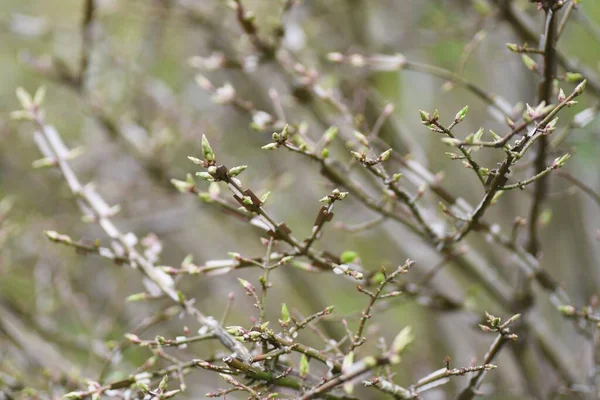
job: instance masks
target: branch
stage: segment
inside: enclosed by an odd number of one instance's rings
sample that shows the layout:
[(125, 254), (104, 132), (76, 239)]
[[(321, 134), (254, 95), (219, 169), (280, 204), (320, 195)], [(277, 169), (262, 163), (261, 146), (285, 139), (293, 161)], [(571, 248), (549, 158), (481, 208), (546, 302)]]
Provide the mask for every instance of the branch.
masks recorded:
[(33, 121), (37, 129), (35, 136), (36, 144), (44, 156), (54, 160), (64, 177), (80, 208), (84, 214), (93, 218), (113, 241), (115, 253), (123, 253), (128, 259), (130, 265), (134, 268), (139, 268), (143, 275), (156, 284), (159, 289), (173, 301), (180, 305), (187, 313), (196, 318), (199, 324), (212, 330), (225, 347), (244, 360), (249, 360), (251, 357), (249, 351), (232, 337), (213, 317), (207, 316), (193, 306), (191, 301), (186, 300), (182, 293), (177, 291), (173, 279), (163, 271), (155, 267), (153, 263), (139, 253), (132, 243), (132, 235), (124, 235), (110, 219), (111, 209), (91, 185), (82, 185), (64, 156), (69, 153), (58, 133), (53, 127), (46, 125), (40, 105), (43, 98), (43, 92), (38, 91), (34, 100), (22, 90), (18, 92), (23, 108), (17, 116), (25, 117)]
[[(534, 166), (535, 174), (540, 177), (534, 181), (533, 198), (528, 220), (528, 232), (529, 236), (526, 248), (535, 257), (539, 253), (540, 249), (538, 234), (538, 225), (542, 204), (546, 197), (548, 189), (546, 174), (542, 173), (546, 170), (546, 162), (548, 143), (548, 139), (545, 135), (539, 139), (537, 154), (535, 155)], [(544, 46), (544, 63), (543, 78), (539, 88), (538, 103), (551, 104), (552, 85), (556, 72), (556, 42), (557, 38), (556, 17), (556, 13), (558, 9), (554, 10), (549, 5), (546, 11), (546, 22), (544, 35), (542, 38)]]

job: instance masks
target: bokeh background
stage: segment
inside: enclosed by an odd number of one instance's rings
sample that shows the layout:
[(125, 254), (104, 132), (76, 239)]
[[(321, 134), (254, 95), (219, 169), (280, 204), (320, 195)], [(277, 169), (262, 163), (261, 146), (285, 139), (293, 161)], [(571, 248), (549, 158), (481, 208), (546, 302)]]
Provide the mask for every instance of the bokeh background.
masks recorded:
[[(115, 220), (121, 228), (142, 237), (153, 232), (162, 242), (161, 264), (178, 266), (189, 253), (198, 262), (228, 258), (228, 251), (257, 257), (265, 252), (255, 228), (177, 191), (168, 182), (196, 169), (186, 156), (201, 154), (200, 139), (205, 133), (224, 165), (249, 165), (241, 180), (259, 195), (272, 190), (268, 206), (273, 215), (286, 222), (301, 237), (308, 236), (322, 198), (334, 187), (320, 175), (318, 166), (290, 152), (260, 150), (272, 133), (251, 130), (247, 114), (215, 102), (193, 80), (198, 71), (187, 62), (192, 56), (208, 56), (217, 50), (234, 58), (253, 53), (226, 2), (214, 0), (98, 0), (84, 90), (79, 91), (43, 69), (47, 66), (76, 72), (82, 52), (81, 25), (84, 2), (72, 0), (2, 0), (0, 7), (0, 196), (11, 209), (2, 220), (0, 240), (0, 373), (54, 396), (60, 396), (65, 377), (116, 380), (133, 372), (150, 354), (130, 347), (109, 366), (110, 347), (147, 318), (165, 307), (167, 302), (125, 303), (127, 295), (145, 290), (136, 272), (49, 242), (42, 233), (48, 229), (91, 241), (106, 238), (96, 226), (84, 223), (58, 171), (32, 169), (32, 162), (40, 157), (32, 138), (33, 126), (9, 120), (9, 112), (19, 107), (14, 92), (19, 85), (31, 91), (42, 85), (47, 88), (46, 115), (70, 147), (82, 146), (86, 152), (71, 163), (83, 181), (93, 181), (109, 203), (122, 206)], [(535, 104), (538, 78), (525, 68), (518, 55), (508, 51), (505, 42), (523, 43), (496, 9), (503, 1), (431, 0), (305, 0), (286, 16), (284, 45), (306, 64), (318, 70), (325, 85), (338, 88), (351, 109), (373, 121), (388, 102), (396, 106), (381, 138), (443, 178), (444, 188), (475, 206), (483, 194), (475, 175), (444, 155), (448, 148), (420, 123), (418, 110), (438, 109), (447, 122), (467, 103), (470, 111), (460, 130), (465, 135), (483, 126), (501, 133), (507, 130), (475, 95), (442, 79), (410, 71), (375, 72), (330, 64), (325, 57), (329, 51), (402, 54), (412, 61), (440, 66), (476, 83), (518, 110), (525, 102)], [(411, 325), (418, 338), (398, 369), (397, 383), (407, 385), (441, 366), (447, 354), (457, 367), (480, 361), (493, 338), (477, 329), (475, 315), (485, 311), (510, 317), (472, 277), (450, 262), (427, 286), (461, 304), (462, 309), (450, 312), (435, 311), (404, 295), (387, 304), (371, 322), (370, 334), (391, 340), (402, 327)], [(543, 208), (542, 263), (580, 307), (593, 302), (600, 284), (599, 204), (568, 181), (553, 174), (548, 199)], [(343, 336), (342, 318), (355, 323), (366, 301), (351, 282), (329, 274), (315, 275), (283, 268), (274, 272), (268, 311), (275, 322), (282, 301), (305, 316), (333, 304), (336, 311), (326, 324), (328, 334)], [(396, 222), (389, 221), (354, 235), (328, 224), (319, 246), (334, 252), (357, 251), (365, 270), (402, 264), (407, 257), (417, 262), (405, 279), (417, 282), (440, 261), (440, 256)], [(306, 122), (314, 139), (339, 118), (327, 105), (303, 98), (296, 79), (271, 62), (250, 71), (223, 69), (203, 73), (218, 87), (230, 81), (239, 97), (251, 101), (257, 108), (273, 112), (269, 89), (277, 90), (288, 119)], [(219, 317), (225, 308), (229, 293), (236, 294), (229, 324), (248, 325), (256, 311), (237, 283), (237, 276), (257, 283), (258, 272), (249, 270), (225, 276), (185, 278), (180, 287), (204, 310)], [(600, 73), (600, 2), (585, 1), (568, 23), (557, 47), (599, 77)], [(583, 384), (593, 372), (593, 343), (577, 333), (578, 327), (562, 318), (542, 291), (536, 290), (536, 312)], [(595, 117), (589, 125), (571, 131), (562, 147), (575, 155), (564, 168), (595, 191), (600, 192), (600, 122)], [(484, 389), (495, 399), (530, 398), (532, 390), (513, 350), (506, 349), (495, 362), (500, 367), (486, 378)], [(488, 243), (483, 235), (471, 235), (467, 241), (510, 287), (518, 282), (517, 268), (510, 253)], [(531, 199), (527, 190), (507, 194), (490, 210), (488, 219), (510, 232), (515, 216), (527, 216)], [(531, 340), (532, 356), (526, 363), (545, 396), (559, 398), (565, 387)], [(375, 219), (375, 215), (351, 197), (337, 206), (334, 221), (352, 225)], [(281, 11), (278, 2), (263, 0), (246, 1), (266, 33), (273, 29)], [(187, 379), (191, 399), (226, 385), (212, 375), (197, 371)], [(194, 322), (176, 318), (145, 331), (144, 338), (181, 336), (183, 326)], [(452, 398), (466, 383), (460, 377), (422, 397), (434, 399)], [(534, 6), (525, 1), (512, 1), (540, 34), (544, 22)], [(567, 125), (576, 114), (598, 102), (598, 97), (586, 94), (578, 105), (561, 113), (559, 124)], [(202, 345), (173, 353), (183, 358), (204, 355), (216, 349)], [(492, 168), (502, 155), (491, 152), (480, 155)], [(425, 195), (422, 206), (437, 210), (437, 199)], [(347, 161), (342, 144), (333, 153)], [(320, 340), (307, 334), (306, 341), (317, 346)]]

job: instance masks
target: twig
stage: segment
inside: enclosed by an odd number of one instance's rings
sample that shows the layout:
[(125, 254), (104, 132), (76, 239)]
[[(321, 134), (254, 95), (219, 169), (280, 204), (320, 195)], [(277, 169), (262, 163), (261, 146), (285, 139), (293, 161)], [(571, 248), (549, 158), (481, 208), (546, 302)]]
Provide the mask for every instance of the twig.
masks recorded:
[[(517, 314), (501, 324), (500, 319), (491, 315), (488, 315), (488, 320), (489, 326), (480, 325), (484, 331), (496, 331), (499, 333), (484, 357), (483, 365), (489, 365), (505, 345), (507, 343), (512, 340), (516, 340), (516, 335), (512, 334), (508, 326), (520, 317)], [(472, 400), (478, 393), (479, 388), (484, 378), (487, 371), (486, 369), (480, 369), (476, 375), (471, 378), (467, 387), (460, 392), (456, 399), (457, 400)]]
[(195, 317), (200, 324), (212, 329), (223, 345), (238, 356), (245, 360), (251, 359), (247, 349), (233, 338), (213, 317), (206, 316), (199, 310), (179, 292), (175, 289), (174, 282), (171, 277), (156, 267), (137, 251), (131, 243), (131, 239), (122, 233), (110, 219), (107, 213), (109, 208), (104, 201), (94, 190), (90, 185), (83, 186), (64, 157), (66, 147), (55, 129), (45, 124), (39, 105), (31, 100), (31, 104), (23, 104), (26, 112), (30, 113), (31, 117), (37, 128), (36, 137), (36, 142), (42, 154), (55, 160), (84, 215), (92, 215), (100, 226), (124, 253), (129, 260), (129, 264), (134, 268), (139, 267), (142, 273), (173, 301), (180, 305), (189, 314)]

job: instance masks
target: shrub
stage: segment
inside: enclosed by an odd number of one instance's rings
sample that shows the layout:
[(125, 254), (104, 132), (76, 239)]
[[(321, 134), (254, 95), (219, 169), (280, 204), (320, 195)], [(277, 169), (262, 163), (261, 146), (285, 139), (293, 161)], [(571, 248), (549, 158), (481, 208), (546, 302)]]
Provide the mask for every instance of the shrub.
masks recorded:
[[(65, 264), (86, 265), (79, 271), (38, 266), (35, 273), (54, 275), (36, 282), (36, 299), (53, 303), (47, 311), (2, 298), (2, 331), (16, 349), (7, 352), (18, 368), (3, 362), (1, 392), (5, 397), (126, 398), (217, 397), (262, 398), (432, 398), (435, 391), (464, 400), (486, 393), (496, 398), (597, 397), (598, 389), (597, 345), (596, 285), (571, 277), (553, 247), (567, 234), (579, 238), (568, 251), (590, 253), (589, 228), (554, 220), (550, 182), (572, 185), (600, 204), (592, 184), (563, 168), (578, 148), (570, 138), (583, 135), (596, 117), (599, 107), (578, 104), (600, 95), (600, 79), (556, 45), (571, 26), (592, 26), (578, 1), (546, 0), (527, 5), (509, 1), (475, 1), (466, 8), (460, 1), (413, 6), (424, 12), (417, 41), (426, 41), (427, 17), (437, 35), (453, 28), (470, 39), (458, 53), (459, 68), (449, 69), (420, 62), (418, 52), (392, 53), (394, 34), (376, 30), (394, 13), (413, 12), (408, 4), (378, 4), (362, 1), (314, 3), (285, 0), (278, 3), (231, 1), (226, 8), (218, 2), (154, 2), (138, 60), (132, 60), (131, 82), (113, 75), (128, 62), (115, 55), (103, 30), (110, 23), (111, 7), (89, 0), (84, 4), (80, 54), (73, 60), (24, 55), (24, 63), (53, 82), (48, 96), (43, 86), (33, 93), (17, 88), (20, 107), (11, 117), (24, 122), (42, 156), (32, 167), (59, 171), (85, 222), (97, 227), (78, 232), (72, 223), (43, 224), (45, 237), (77, 252), (60, 251)], [(107, 133), (110, 142), (88, 152), (69, 147), (61, 131), (70, 129), (71, 115), (58, 124), (53, 97), (60, 87), (70, 88), (90, 120)], [(175, 57), (160, 61), (161, 41), (172, 31), (181, 36), (200, 29), (208, 33), (214, 50), (190, 58), (187, 67), (176, 57), (190, 49), (170, 49)], [(528, 102), (510, 101), (482, 87), (476, 73), (465, 72), (469, 57), (476, 58), (507, 92), (522, 79), (528, 88), (518, 91)], [(406, 82), (414, 96), (400, 106), (384, 99), (399, 76), (413, 72), (425, 77)], [(495, 29), (499, 21), (517, 36), (502, 51), (517, 74), (484, 57), (506, 34)], [(135, 235), (132, 213), (145, 207), (158, 231), (175, 225), (177, 233)], [(443, 106), (419, 111), (428, 83), (442, 81)], [(94, 171), (94, 165), (106, 168), (109, 177), (98, 188), (80, 177)], [(110, 167), (110, 151), (115, 146), (135, 167), (133, 174), (121, 165)], [(101, 194), (107, 190), (128, 205), (142, 199), (147, 205), (127, 206), (123, 216)], [(5, 247), (19, 248), (13, 223), (0, 229), (0, 239), (12, 235)], [(194, 224), (199, 213), (206, 216), (180, 240), (180, 223)], [(190, 70), (205, 96), (186, 87)], [(0, 224), (10, 217), (9, 201), (0, 206)], [(111, 264), (118, 267), (112, 274), (93, 270)], [(197, 212), (183, 197), (191, 197), (203, 207)], [(163, 44), (188, 47), (187, 41), (172, 40)], [(40, 260), (52, 257), (53, 250), (40, 250)], [(120, 192), (129, 180), (132, 192)], [(42, 282), (52, 293), (40, 294)], [(597, 211), (587, 211), (595, 225)], [(590, 359), (585, 367), (577, 352)], [(178, 94), (168, 85), (185, 87)], [(200, 120), (190, 111), (201, 108)], [(16, 279), (11, 266), (6, 277)]]

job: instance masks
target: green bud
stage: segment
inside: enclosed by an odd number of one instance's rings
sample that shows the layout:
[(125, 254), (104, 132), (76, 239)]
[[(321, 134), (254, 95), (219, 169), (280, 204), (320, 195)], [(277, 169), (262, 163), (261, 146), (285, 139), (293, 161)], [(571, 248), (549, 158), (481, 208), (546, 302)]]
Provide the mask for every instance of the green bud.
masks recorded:
[(344, 373), (348, 372), (353, 364), (354, 360), (354, 352), (352, 351), (345, 356), (342, 365), (342, 372)]
[(196, 175), (197, 176), (201, 179), (209, 182), (213, 182), (215, 181), (211, 174), (207, 172), (197, 172)]
[(325, 143), (328, 144), (332, 142), (335, 138), (339, 132), (339, 128), (335, 126), (331, 126), (331, 127), (327, 129), (323, 136), (324, 140)]
[(347, 192), (339, 192), (339, 189), (337, 193), (335, 191), (338, 189), (334, 189), (333, 193), (337, 198), (339, 200), (344, 200), (346, 198), (349, 193)]
[(244, 288), (246, 290), (250, 292), (254, 292), (255, 290), (254, 286), (249, 282), (248, 281), (241, 278), (237, 278), (240, 283)]
[(566, 161), (572, 156), (568, 153), (564, 155), (555, 159), (552, 165), (552, 166), (556, 168), (560, 168), (563, 167), (566, 162)]
[(491, 201), (491, 203), (492, 205), (496, 203), (500, 198), (503, 195), (504, 191), (500, 190), (498, 190), (494, 195)]
[(261, 195), (260, 202), (264, 204), (267, 200), (271, 193), (271, 191), (266, 192), (262, 197)]
[(132, 302), (139, 301), (147, 299), (148, 296), (147, 293), (143, 292), (139, 293), (138, 293), (127, 296), (125, 301), (128, 302)]
[[(367, 367), (372, 368), (374, 368), (376, 365), (377, 367), (377, 360), (372, 356), (368, 356), (363, 358), (363, 361)], [(399, 361), (399, 357), (396, 362), (396, 360), (392, 361), (392, 364), (397, 364)]]
[(303, 353), (300, 360), (299, 371), (300, 377), (304, 378), (308, 376), (309, 372), (309, 361), (306, 355), (306, 354)]
[(330, 196), (326, 196), (322, 198), (318, 201), (321, 202), (322, 202), (326, 204), (330, 204), (331, 203), (331, 199)]
[(244, 196), (242, 199), (242, 202), (247, 205), (253, 205), (253, 203), (252, 199), (248, 196)]
[(229, 176), (231, 177), (235, 177), (237, 176), (244, 171), (247, 167), (247, 165), (240, 165), (242, 166), (237, 166), (230, 169), (229, 172)]
[(356, 260), (359, 256), (357, 252), (349, 250), (350, 251), (345, 251), (341, 254), (340, 259), (343, 264), (346, 264), (351, 263)]
[(19, 86), (16, 90), (16, 95), (20, 103), (21, 107), (25, 110), (31, 109), (33, 104), (33, 100), (31, 96), (26, 90)]
[(266, 150), (274, 150), (278, 148), (278, 143), (270, 143), (266, 145), (261, 147), (261, 149)]
[(577, 95), (581, 95), (583, 92), (587, 84), (587, 80), (584, 80), (575, 88), (574, 93)]
[(473, 137), (475, 141), (480, 141), (483, 135), (485, 129), (481, 128), (474, 134), (474, 137)]
[(207, 203), (212, 203), (213, 201), (213, 200), (210, 194), (206, 192), (201, 192), (203, 193), (199, 193), (198, 196), (202, 202)]
[(45, 86), (40, 86), (36, 91), (34, 95), (33, 103), (38, 107), (40, 106), (43, 101), (45, 97), (46, 91)]
[(194, 163), (194, 164), (199, 165), (203, 165), (203, 161), (198, 158), (190, 156), (188, 156), (188, 159)]
[(363, 134), (357, 131), (354, 131), (353, 134), (354, 136), (358, 141), (360, 143), (364, 146), (368, 148), (369, 144), (367, 137)]
[(389, 160), (390, 157), (392, 153), (392, 149), (389, 149), (382, 153), (381, 153), (379, 157), (378, 157), (381, 161), (385, 161)]
[(547, 124), (546, 124), (545, 128), (544, 128), (547, 133), (551, 132), (555, 130), (558, 121), (558, 117), (556, 117)]
[(126, 333), (124, 336), (126, 339), (133, 343), (140, 343), (141, 341), (141, 340), (137, 335), (130, 333)]
[(492, 137), (495, 141), (498, 141), (502, 139), (503, 138), (492, 130), (489, 131), (489, 132)]
[(188, 192), (195, 186), (185, 181), (183, 181), (175, 179), (171, 179), (171, 182), (179, 192), (184, 193)]
[(573, 306), (569, 305), (562, 305), (558, 307), (559, 312), (566, 316), (572, 316), (576, 314), (576, 310)]
[(286, 124), (283, 129), (280, 135), (280, 137), (282, 141), (286, 141), (288, 139), (289, 135), (289, 125)]
[(351, 150), (351, 154), (354, 159), (360, 162), (362, 162), (364, 159), (364, 154), (358, 152), (352, 151)]
[(81, 392), (73, 391), (75, 392), (70, 392), (64, 395), (63, 396), (64, 399), (71, 400), (81, 400), (85, 398)]
[(208, 140), (204, 134), (202, 137), (202, 149), (203, 155), (206, 161), (211, 162), (215, 160), (215, 155), (212, 149)]
[(538, 65), (532, 58), (525, 54), (522, 54), (521, 57), (524, 64), (528, 70), (533, 71), (537, 71), (538, 69)]
[(168, 386), (168, 375), (165, 375), (160, 382), (158, 387), (160, 391), (164, 393), (167, 390)]
[(450, 146), (456, 147), (460, 145), (461, 143), (461, 141), (459, 139), (447, 137), (445, 137), (441, 139), (442, 143), (446, 144)]
[(281, 312), (282, 317), (281, 318), (282, 325), (286, 325), (289, 324), (290, 320), (290, 316), (289, 311), (287, 307), (286, 303), (282, 303)]
[(455, 123), (458, 123), (464, 120), (468, 111), (468, 105), (464, 107), (456, 114), (455, 119)]
[(226, 330), (230, 335), (237, 336), (241, 336), (244, 334), (245, 330), (240, 326), (228, 326), (227, 328), (226, 326)]
[(139, 382), (136, 382), (136, 386), (142, 391), (146, 393), (150, 391), (149, 387), (145, 384), (145, 383), (137, 381)]
[(415, 338), (412, 334), (411, 327), (407, 326), (396, 336), (392, 344), (391, 349), (392, 354), (401, 354), (413, 340)]
[(52, 167), (56, 165), (56, 160), (52, 157), (46, 157), (32, 161), (32, 167), (36, 169), (48, 167)]
[(582, 74), (575, 72), (566, 72), (565, 75), (565, 81), (573, 83), (578, 82), (584, 79), (584, 77)]

